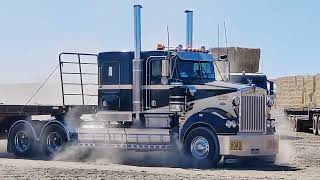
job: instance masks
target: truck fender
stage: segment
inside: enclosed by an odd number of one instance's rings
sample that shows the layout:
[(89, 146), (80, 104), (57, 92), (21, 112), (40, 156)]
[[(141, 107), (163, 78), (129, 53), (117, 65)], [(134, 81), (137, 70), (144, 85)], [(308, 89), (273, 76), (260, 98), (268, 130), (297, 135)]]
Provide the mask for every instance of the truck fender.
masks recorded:
[(45, 124), (41, 130), (39, 138), (40, 137), (41, 137), (43, 133), (46, 128), (47, 127), (53, 124), (58, 124), (63, 130), (66, 134), (68, 142), (70, 139), (70, 131), (64, 124), (59, 121), (55, 120), (51, 121), (49, 121), (49, 122)]
[(196, 127), (209, 127), (215, 133), (218, 135), (221, 134), (228, 134), (232, 135), (237, 133), (238, 130), (233, 128), (229, 128), (225, 126), (227, 120), (237, 120), (234, 118), (227, 118), (222, 114), (221, 114), (216, 111), (211, 112), (209, 111), (202, 111), (197, 113), (196, 113), (189, 117), (181, 128), (180, 131), (180, 141), (183, 142), (191, 130)]
[[(36, 133), (33, 127), (30, 122), (29, 122), (25, 120), (19, 120), (15, 122), (10, 128), (8, 134), (8, 138), (7, 138), (9, 141), (11, 134), (12, 128), (18, 124), (22, 124), (23, 123), (30, 127), (33, 133), (36, 140), (38, 140), (37, 134)], [(7, 141), (7, 151), (11, 153), (12, 152), (11, 147), (11, 143), (13, 142)]]

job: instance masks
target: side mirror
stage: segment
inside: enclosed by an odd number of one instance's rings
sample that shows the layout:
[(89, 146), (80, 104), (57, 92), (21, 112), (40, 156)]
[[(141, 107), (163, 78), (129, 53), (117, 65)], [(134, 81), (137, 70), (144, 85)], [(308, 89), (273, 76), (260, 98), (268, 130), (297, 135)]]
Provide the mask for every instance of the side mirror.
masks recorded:
[(268, 81), (269, 83), (269, 95), (274, 95), (274, 82), (270, 81)]
[(228, 60), (228, 58), (227, 54), (223, 54), (225, 55), (220, 55), (219, 59), (220, 57), (220, 60), (224, 60), (224, 61)]

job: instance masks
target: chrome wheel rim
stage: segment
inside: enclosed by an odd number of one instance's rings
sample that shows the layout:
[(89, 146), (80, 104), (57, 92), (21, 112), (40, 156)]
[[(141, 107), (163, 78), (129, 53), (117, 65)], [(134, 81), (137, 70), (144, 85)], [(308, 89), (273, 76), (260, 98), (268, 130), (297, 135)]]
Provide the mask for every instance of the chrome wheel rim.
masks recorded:
[(56, 132), (51, 132), (47, 137), (47, 144), (48, 150), (52, 153), (57, 151), (62, 145), (62, 138), (60, 134)]
[(15, 135), (15, 139), (14, 144), (16, 149), (20, 152), (24, 152), (28, 150), (30, 146), (30, 142), (29, 138), (26, 133), (25, 131), (20, 131)]
[(209, 147), (209, 143), (207, 139), (201, 136), (198, 136), (194, 138), (191, 143), (191, 151), (192, 155), (194, 158), (199, 160), (204, 159), (208, 156), (210, 148)]
[(313, 129), (312, 129), (314, 134), (316, 134), (317, 130), (317, 118), (318, 117), (314, 116), (313, 121)]
[(319, 135), (320, 129), (320, 122), (319, 124), (320, 120), (318, 120), (316, 124), (316, 130)]

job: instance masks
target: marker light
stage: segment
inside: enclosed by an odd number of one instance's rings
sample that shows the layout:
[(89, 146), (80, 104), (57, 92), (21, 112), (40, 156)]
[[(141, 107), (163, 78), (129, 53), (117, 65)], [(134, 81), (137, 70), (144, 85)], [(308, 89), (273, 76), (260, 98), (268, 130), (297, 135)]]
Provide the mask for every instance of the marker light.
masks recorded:
[(157, 50), (164, 50), (165, 46), (164, 45), (159, 43), (158, 45), (157, 43)]

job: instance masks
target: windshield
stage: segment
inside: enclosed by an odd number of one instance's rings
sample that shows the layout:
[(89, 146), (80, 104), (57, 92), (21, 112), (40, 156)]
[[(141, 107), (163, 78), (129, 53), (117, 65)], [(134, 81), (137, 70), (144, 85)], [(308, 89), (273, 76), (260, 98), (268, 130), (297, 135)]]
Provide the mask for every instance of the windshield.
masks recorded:
[(206, 61), (189, 61), (182, 60), (179, 64), (179, 75), (181, 79), (186, 80), (206, 79), (210, 79), (210, 80), (214, 79), (214, 73), (213, 64), (210, 60), (210, 62)]

